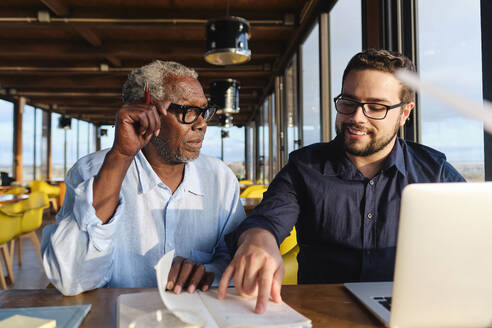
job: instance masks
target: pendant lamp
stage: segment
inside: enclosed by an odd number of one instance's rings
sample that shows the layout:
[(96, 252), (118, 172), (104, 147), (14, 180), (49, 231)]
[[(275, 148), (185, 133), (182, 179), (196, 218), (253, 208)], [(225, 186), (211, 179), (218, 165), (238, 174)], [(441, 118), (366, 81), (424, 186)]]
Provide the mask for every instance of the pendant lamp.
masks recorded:
[(225, 17), (209, 20), (206, 24), (206, 50), (204, 58), (208, 63), (216, 65), (231, 65), (244, 63), (250, 60), (251, 52), (248, 48), (248, 41), (250, 25), (246, 19), (239, 17), (229, 16), (229, 1), (227, 1), (226, 13)]
[(237, 80), (231, 79), (227, 79), (225, 80), (220, 80), (212, 81), (210, 85), (210, 101), (213, 105), (217, 107), (216, 114), (234, 114), (239, 113), (239, 84)]

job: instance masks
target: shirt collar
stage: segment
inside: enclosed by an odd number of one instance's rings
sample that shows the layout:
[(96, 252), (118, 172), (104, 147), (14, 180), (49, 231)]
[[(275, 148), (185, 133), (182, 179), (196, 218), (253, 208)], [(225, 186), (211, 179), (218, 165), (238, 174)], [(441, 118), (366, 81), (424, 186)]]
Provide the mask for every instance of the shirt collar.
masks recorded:
[[(160, 184), (164, 185), (160, 178), (152, 168), (142, 151), (139, 151), (134, 160), (138, 176), (139, 192), (142, 193), (146, 193)], [(201, 189), (199, 176), (195, 160), (185, 164), (183, 180), (178, 188), (184, 191), (203, 196), (203, 193)]]
[[(325, 163), (324, 174), (330, 176), (339, 176), (352, 177), (359, 176), (358, 171), (345, 155), (343, 144), (343, 139), (338, 136), (333, 140), (334, 146), (333, 153), (327, 160)], [(388, 156), (387, 160), (382, 170), (386, 171), (392, 167), (396, 167), (403, 176), (406, 176), (406, 170), (404, 153), (401, 138), (397, 138), (394, 147)]]
[(397, 137), (395, 144), (393, 148), (388, 157), (383, 169), (385, 171), (389, 169), (393, 166), (397, 168), (400, 173), (404, 176), (406, 176), (406, 171), (405, 158), (403, 149), (402, 145), (403, 141), (401, 138)]

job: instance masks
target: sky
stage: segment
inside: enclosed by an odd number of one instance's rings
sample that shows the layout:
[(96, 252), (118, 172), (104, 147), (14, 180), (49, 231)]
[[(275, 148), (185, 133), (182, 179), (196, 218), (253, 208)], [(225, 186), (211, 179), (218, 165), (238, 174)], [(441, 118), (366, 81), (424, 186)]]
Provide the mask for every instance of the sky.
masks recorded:
[[(438, 84), (479, 102), (482, 98), (480, 14), (480, 0), (417, 0), (418, 18), (418, 69), (422, 78)], [(446, 153), (449, 160), (453, 162), (483, 162), (483, 132), (481, 123), (467, 119), (441, 104), (423, 95), (418, 109), (421, 121), (422, 142)], [(360, 0), (339, 0), (330, 14), (329, 24), (330, 28), (331, 99), (340, 92), (342, 73), (349, 59), (361, 49), (361, 41)], [(306, 84), (303, 107), (307, 110), (304, 115), (305, 145), (318, 141), (319, 127), (316, 117), (319, 113), (319, 87), (317, 83), (319, 58), (317, 52), (317, 39), (313, 33), (307, 38), (303, 47), (303, 76)], [(13, 133), (12, 114), (13, 108), (11, 103), (0, 100), (0, 166), (9, 166), (12, 162), (12, 137)], [(77, 159), (76, 144), (77, 123), (80, 136), (84, 139), (79, 145), (79, 157), (93, 150), (93, 144), (87, 145), (87, 136), (89, 129), (86, 122), (72, 120), (72, 129), (67, 131), (69, 166)], [(229, 138), (224, 139), (225, 162), (244, 161), (244, 128), (231, 128)], [(24, 122), (25, 138), (23, 144), (26, 161), (32, 163), (32, 152), (34, 141), (33, 108), (26, 107)], [(209, 126), (203, 145), (202, 152), (215, 157), (220, 157), (221, 138), (219, 128)], [(57, 128), (58, 115), (53, 115), (53, 163), (62, 165), (63, 161), (64, 131)], [(114, 134), (113, 127), (107, 125), (108, 136), (102, 138), (102, 148), (111, 146)], [(37, 123), (41, 123), (38, 115)], [(314, 30), (317, 34), (317, 25)], [(39, 127), (36, 133), (40, 134)]]

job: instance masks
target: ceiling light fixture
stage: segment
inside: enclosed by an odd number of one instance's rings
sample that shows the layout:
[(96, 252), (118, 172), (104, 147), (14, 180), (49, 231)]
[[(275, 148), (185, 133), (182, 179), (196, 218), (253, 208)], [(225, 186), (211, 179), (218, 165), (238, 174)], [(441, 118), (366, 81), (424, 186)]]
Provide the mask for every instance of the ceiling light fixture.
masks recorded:
[(212, 81), (210, 85), (210, 103), (217, 107), (217, 114), (235, 114), (240, 112), (239, 104), (239, 81), (232, 79), (227, 79), (225, 80), (220, 80)]
[(246, 19), (239, 17), (229, 16), (229, 1), (227, 0), (226, 15), (225, 17), (209, 20), (206, 24), (206, 50), (204, 58), (208, 63), (216, 65), (231, 65), (244, 63), (250, 60), (251, 52), (248, 48), (248, 43), (250, 24)]

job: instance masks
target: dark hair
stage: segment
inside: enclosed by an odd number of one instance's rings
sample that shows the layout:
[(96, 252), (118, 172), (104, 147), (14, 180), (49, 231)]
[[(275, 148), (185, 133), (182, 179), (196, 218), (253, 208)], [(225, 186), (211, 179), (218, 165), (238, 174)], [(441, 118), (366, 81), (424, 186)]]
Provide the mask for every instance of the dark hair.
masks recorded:
[[(409, 58), (399, 53), (386, 50), (368, 49), (358, 53), (352, 57), (344, 71), (343, 76), (342, 87), (346, 77), (351, 71), (358, 70), (370, 69), (384, 72), (393, 73), (399, 69), (404, 69), (415, 72), (415, 66)], [(406, 103), (415, 101), (415, 92), (411, 89), (402, 84), (402, 87), (400, 95), (401, 100)]]

